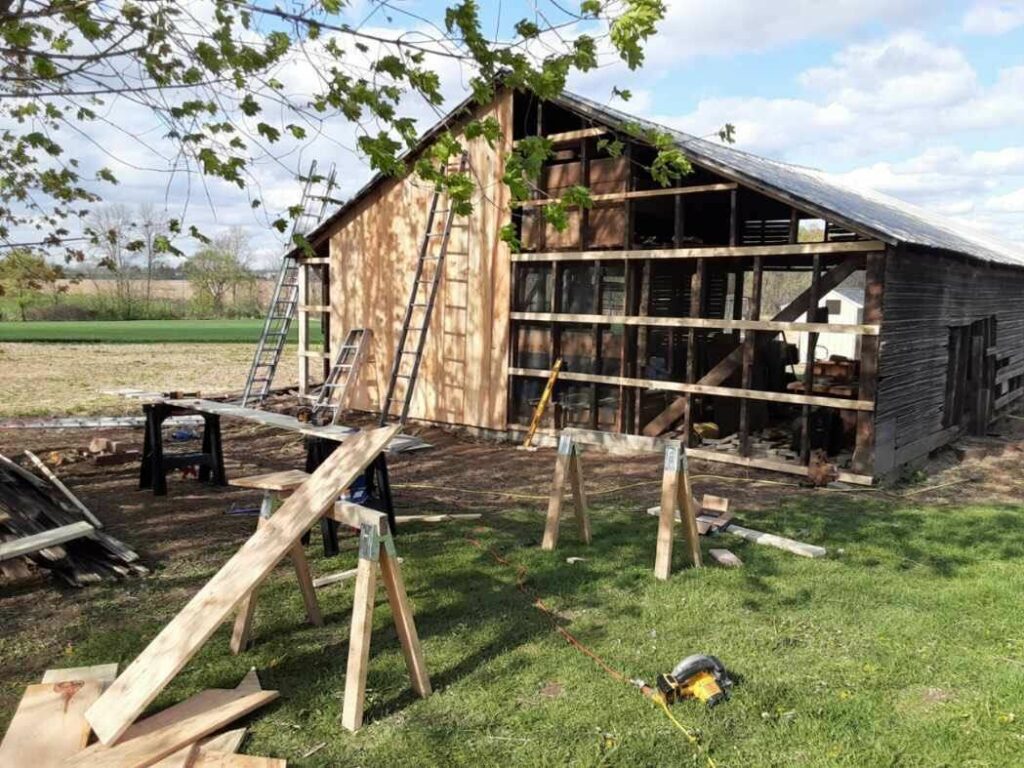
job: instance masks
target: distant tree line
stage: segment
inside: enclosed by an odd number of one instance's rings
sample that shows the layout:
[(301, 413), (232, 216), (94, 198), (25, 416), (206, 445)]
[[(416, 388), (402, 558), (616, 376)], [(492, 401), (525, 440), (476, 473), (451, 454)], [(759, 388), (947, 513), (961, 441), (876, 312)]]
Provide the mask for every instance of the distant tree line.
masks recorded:
[[(134, 210), (120, 204), (96, 208), (89, 223), (96, 237), (85, 264), (72, 271), (50, 261), (35, 251), (15, 248), (0, 254), (0, 320), (57, 319), (157, 319), (182, 316), (216, 317), (261, 315), (260, 274), (254, 267), (253, 257), (245, 231), (237, 227), (208, 241), (201, 249), (185, 259), (171, 255), (165, 245), (169, 232), (168, 218), (152, 205), (142, 204)], [(187, 298), (167, 298), (153, 292), (157, 280), (186, 280), (190, 287)], [(91, 280), (95, 291), (74, 291), (73, 285)]]

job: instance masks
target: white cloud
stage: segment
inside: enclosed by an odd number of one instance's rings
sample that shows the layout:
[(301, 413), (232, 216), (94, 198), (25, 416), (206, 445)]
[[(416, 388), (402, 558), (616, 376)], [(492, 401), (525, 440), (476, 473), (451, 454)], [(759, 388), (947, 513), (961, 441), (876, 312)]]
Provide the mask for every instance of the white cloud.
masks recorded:
[(1010, 67), (1000, 71), (994, 83), (981, 82), (963, 52), (952, 46), (935, 44), (918, 33), (899, 33), (878, 41), (853, 44), (835, 54), (827, 65), (810, 68), (798, 78), (805, 91), (799, 98), (714, 98), (701, 100), (693, 111), (682, 115), (656, 115), (652, 118), (702, 136), (713, 132), (726, 121), (736, 125), (739, 149), (841, 173), (847, 182), (878, 190), (977, 225), (1004, 237), (1024, 240), (1024, 217), (1018, 207), (1024, 193), (1014, 187), (1024, 181), (1024, 144), (974, 151), (964, 149), (980, 136), (1024, 134), (1024, 67)]
[(965, 32), (976, 35), (995, 36), (1004, 34), (1024, 25), (1024, 0), (981, 0), (972, 5), (963, 16), (962, 27)]

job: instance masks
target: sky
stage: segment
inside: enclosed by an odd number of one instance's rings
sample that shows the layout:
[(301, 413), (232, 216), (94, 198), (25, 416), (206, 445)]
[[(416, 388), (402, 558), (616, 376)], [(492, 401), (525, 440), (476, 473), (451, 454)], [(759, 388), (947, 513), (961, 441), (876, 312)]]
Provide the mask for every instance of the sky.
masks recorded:
[[(601, 69), (572, 77), (569, 90), (696, 135), (714, 134), (725, 122), (736, 125), (736, 148), (773, 158), (825, 170), (852, 184), (869, 187), (938, 212), (954, 221), (1021, 244), (1024, 253), (1024, 0), (821, 0), (715, 0), (667, 0), (668, 15), (657, 37), (648, 42), (646, 66), (634, 73), (605, 55)], [(252, 209), (247, 193), (225, 183), (164, 173), (172, 154), (161, 140), (162, 128), (143, 110), (112, 102), (108, 107), (109, 121), (70, 148), (78, 154), (106, 160), (123, 182), (104, 191), (106, 201), (131, 205), (148, 199), (179, 215), (188, 200), (187, 216), (210, 235), (234, 226), (244, 228), (259, 263), (270, 267), (283, 251), (284, 238), (271, 230), (265, 211)], [(260, 159), (254, 166), (258, 194), (268, 210), (297, 203), (302, 187), (294, 176), (312, 160), (338, 164), (342, 199), (360, 187), (371, 175), (366, 161), (355, 152), (352, 127), (335, 120), (321, 126), (312, 141)], [(424, 19), (440, 23), (444, 1), (396, 0), (389, 11), (358, 0), (346, 11), (349, 20), (384, 36), (423, 27)], [(532, 16), (533, 2), (484, 0), (486, 26), (503, 29), (520, 17)], [(315, 62), (295, 61), (278, 73), (294, 97), (309, 92)], [(448, 105), (464, 97), (467, 74), (446, 61), (439, 65)], [(410, 103), (406, 107), (424, 130), (440, 115), (422, 104)], [(632, 90), (630, 102), (610, 101), (613, 86)]]

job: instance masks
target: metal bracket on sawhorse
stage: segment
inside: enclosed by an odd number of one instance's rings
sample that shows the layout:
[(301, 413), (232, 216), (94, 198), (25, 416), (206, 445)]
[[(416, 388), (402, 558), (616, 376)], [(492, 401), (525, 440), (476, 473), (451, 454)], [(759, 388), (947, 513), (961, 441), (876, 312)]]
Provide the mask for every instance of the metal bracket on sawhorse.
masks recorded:
[[(198, 467), (198, 481), (222, 486), (226, 484), (220, 428), (220, 416), (213, 414), (203, 413), (160, 402), (144, 404), (145, 425), (144, 444), (140, 467), (139, 490), (152, 488), (154, 495), (159, 496), (167, 495), (166, 474), (171, 469), (194, 466)], [(200, 415), (204, 422), (201, 452), (164, 454), (162, 429), (165, 419), (177, 415)]]

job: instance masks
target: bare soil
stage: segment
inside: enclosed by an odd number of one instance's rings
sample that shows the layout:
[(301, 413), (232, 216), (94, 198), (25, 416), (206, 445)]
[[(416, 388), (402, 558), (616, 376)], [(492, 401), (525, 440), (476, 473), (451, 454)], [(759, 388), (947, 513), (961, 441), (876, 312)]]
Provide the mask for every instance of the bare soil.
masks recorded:
[[(210, 394), (241, 390), (252, 359), (253, 347), (245, 344), (64, 344), (0, 343), (0, 418), (81, 415), (118, 415), (139, 413), (138, 403), (103, 391), (130, 388), (158, 391), (186, 390)], [(297, 382), (297, 367), (294, 350), (289, 348), (280, 363), (275, 384), (285, 386)]]

